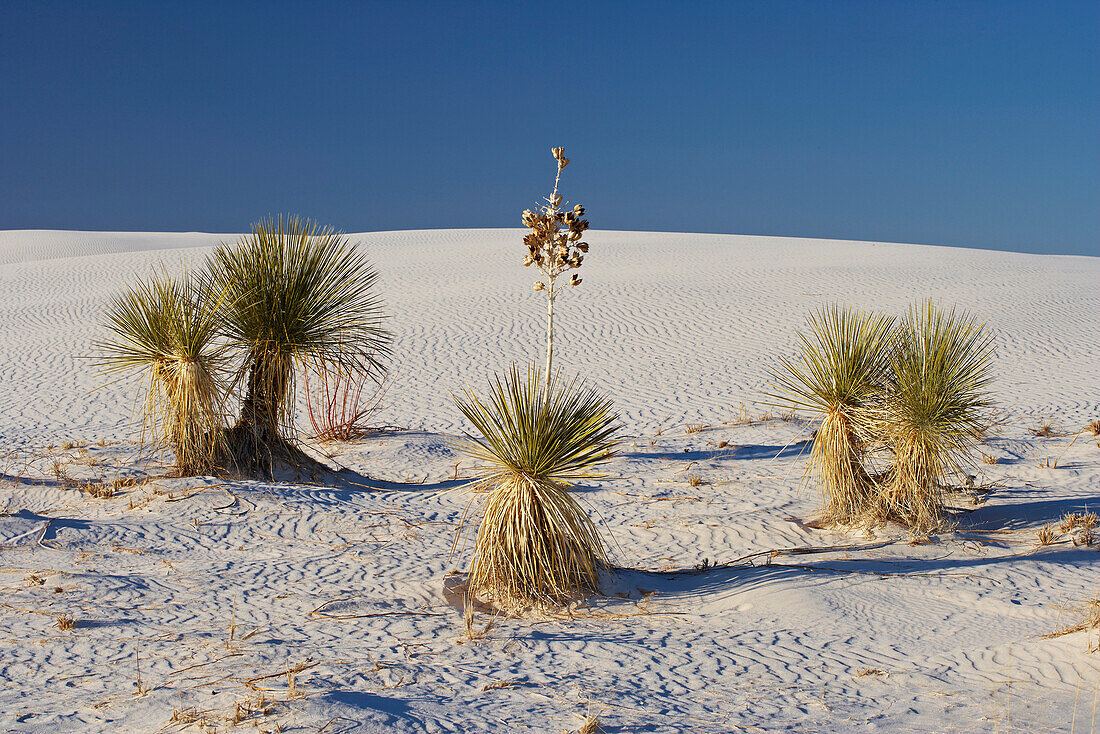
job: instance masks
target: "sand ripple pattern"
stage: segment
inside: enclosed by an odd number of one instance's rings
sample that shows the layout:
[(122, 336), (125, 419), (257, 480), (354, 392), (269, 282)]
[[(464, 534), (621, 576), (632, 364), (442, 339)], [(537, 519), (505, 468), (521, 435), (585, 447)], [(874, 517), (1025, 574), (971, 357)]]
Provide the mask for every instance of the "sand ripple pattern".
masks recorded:
[[(1011, 413), (1082, 422), (1100, 410), (1100, 378), (1094, 364), (1095, 340), (1100, 331), (1100, 258), (1043, 256), (954, 248), (763, 237), (593, 231), (583, 287), (567, 293), (559, 305), (558, 363), (570, 374), (582, 375), (612, 394), (632, 431), (654, 430), (660, 423), (728, 419), (739, 405), (758, 402), (778, 353), (789, 353), (808, 310), (833, 301), (900, 314), (912, 300), (929, 297), (964, 308), (988, 322), (998, 338), (997, 398)], [(0, 232), (0, 335), (7, 357), (0, 366), (0, 438), (10, 443), (62, 439), (70, 435), (129, 436), (132, 384), (105, 385), (89, 362), (107, 301), (126, 284), (158, 267), (201, 263), (208, 246), (231, 235), (43, 232)], [(540, 359), (545, 305), (530, 289), (536, 272), (519, 266), (520, 230), (434, 230), (356, 234), (382, 275), (381, 287), (397, 337), (396, 378), (386, 419), (398, 425), (433, 431), (457, 431), (462, 427), (449, 395), (467, 386), (482, 387), (488, 375), (518, 361)]]
[[(587, 711), (599, 711), (609, 732), (1068, 731), (1078, 699), (1078, 732), (1100, 683), (1100, 657), (1086, 654), (1083, 635), (1040, 639), (1071, 619), (1060, 604), (1094, 595), (1100, 552), (1068, 543), (1036, 549), (1035, 530), (1065, 512), (1100, 506), (1100, 451), (1093, 441), (1034, 437), (1026, 428), (1042, 418), (1072, 429), (1100, 414), (1094, 346), (1100, 325), (1098, 261), (928, 247), (730, 236), (593, 232), (584, 285), (561, 300), (560, 364), (612, 393), (631, 435), (602, 485), (577, 487), (577, 496), (600, 520), (619, 570), (608, 581), (606, 593), (563, 621), (501, 620), (480, 640), (464, 640), (462, 615), (444, 590), (469, 561), (469, 544), (450, 549), (466, 504), (448, 439), (463, 428), (448, 395), (520, 360), (539, 358), (542, 306), (518, 260), (518, 230), (379, 232), (358, 236), (378, 266), (397, 339), (396, 375), (384, 420), (410, 429), (331, 448), (335, 460), (359, 473), (322, 484), (160, 478), (99, 500), (59, 485), (49, 466), (59, 460), (79, 479), (163, 468), (129, 443), (132, 385), (103, 383), (88, 363), (105, 303), (125, 284), (160, 265), (200, 264), (217, 236), (0, 232), (0, 439), (8, 450), (83, 439), (88, 446), (0, 459), (0, 726), (13, 731), (187, 731), (179, 717), (200, 717), (223, 732), (245, 705), (241, 731), (410, 732), (574, 731)], [(987, 317), (998, 338), (998, 396), (1008, 415), (984, 448), (1000, 461), (977, 466), (977, 482), (996, 487), (983, 504), (967, 507), (958, 532), (916, 547), (895, 527), (864, 534), (813, 530), (800, 523), (819, 505), (815, 492), (801, 483), (808, 426), (796, 421), (731, 422), (742, 402), (752, 410), (777, 354), (789, 350), (807, 309), (833, 300), (895, 312), (928, 295)], [(767, 549), (833, 545), (866, 546), (825, 555), (758, 558), (755, 566), (713, 567)], [(273, 706), (267, 714), (247, 713), (262, 693)], [(59, 614), (76, 618), (70, 632), (55, 626)], [(293, 696), (284, 672), (300, 666)], [(1040, 467), (1042, 457), (1058, 457), (1058, 469)]]

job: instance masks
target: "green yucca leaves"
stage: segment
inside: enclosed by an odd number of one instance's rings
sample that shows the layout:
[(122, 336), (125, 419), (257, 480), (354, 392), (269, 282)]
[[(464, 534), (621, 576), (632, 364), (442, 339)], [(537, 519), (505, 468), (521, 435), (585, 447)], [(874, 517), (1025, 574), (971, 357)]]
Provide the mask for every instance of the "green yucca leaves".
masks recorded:
[[(930, 300), (912, 308), (899, 329), (897, 344), (890, 358), (889, 389), (890, 416), (897, 427), (920, 433), (947, 448), (967, 445), (982, 432), (992, 404), (986, 392), (992, 380), (990, 370), (993, 354), (993, 340), (983, 324), (978, 324), (968, 315), (936, 308)], [(948, 464), (953, 464), (952, 454), (944, 454)]]
[(484, 402), (469, 390), (465, 391), (466, 400), (456, 400), (459, 409), (481, 434), (481, 438), (471, 437), (461, 446), (473, 457), (484, 462), (496, 472), (523, 474), (565, 484), (598, 476), (591, 470), (613, 457), (618, 425), (612, 402), (592, 389), (578, 386), (575, 380), (567, 384), (554, 377), (544, 390), (542, 375), (537, 369), (529, 368), (525, 379), (514, 365), (503, 379), (497, 378), (491, 383), (489, 398)]
[(892, 478), (885, 497), (887, 514), (921, 532), (928, 532), (942, 525), (942, 485), (948, 474), (962, 471), (970, 462), (969, 453), (982, 436), (992, 404), (987, 393), (991, 380), (993, 343), (991, 335), (968, 315), (936, 308), (930, 300), (912, 307), (899, 329), (896, 344), (891, 354), (886, 389), (876, 430), (884, 436), (893, 454)]
[(244, 355), (237, 379), (245, 388), (241, 419), (246, 424), (262, 426), (271, 439), (293, 433), (294, 377), (296, 369), (311, 365), (326, 365), (345, 372), (366, 373), (380, 379), (390, 350), (391, 334), (382, 327), (382, 307), (374, 287), (378, 276), (359, 249), (341, 234), (296, 217), (280, 217), (255, 223), (251, 232), (236, 243), (219, 245), (207, 263), (214, 284), (226, 294), (224, 333), (230, 343)]
[(799, 356), (797, 360), (780, 357), (782, 368), (772, 374), (775, 392), (768, 395), (780, 406), (808, 411), (819, 416), (838, 409), (859, 409), (867, 406), (881, 388), (888, 362), (888, 353), (894, 322), (893, 318), (829, 305), (810, 315), (808, 319), (808, 333), (798, 333)]
[(817, 478), (823, 497), (822, 521), (849, 524), (868, 520), (876, 504), (873, 483), (863, 465), (867, 446), (872, 443), (872, 406), (884, 384), (894, 320), (890, 318), (842, 308), (832, 305), (810, 315), (808, 333), (798, 333), (799, 354), (797, 359), (780, 358), (782, 369), (772, 371), (774, 392), (767, 394), (777, 406), (808, 411), (818, 422), (807, 471)]
[(594, 470), (613, 456), (619, 424), (611, 402), (592, 389), (554, 379), (544, 385), (541, 371), (531, 366), (524, 375), (514, 365), (506, 375), (491, 382), (489, 397), (485, 402), (467, 390), (464, 400), (455, 398), (459, 408), (481, 435), (468, 437), (459, 446), (483, 464), (480, 485), (488, 490), (469, 577), (470, 591), (487, 597), (506, 610), (536, 604), (557, 604), (571, 597), (597, 589), (599, 570), (607, 566), (606, 553), (595, 524), (567, 489), (570, 483), (599, 476)]
[(146, 380), (145, 397), (142, 403), (143, 427), (151, 429), (155, 439), (168, 441), (175, 454), (177, 468), (182, 475), (202, 472), (212, 467), (221, 437), (224, 396), (224, 346), (217, 340), (219, 303), (199, 281), (187, 276), (177, 280), (161, 274), (148, 281), (143, 281), (111, 301), (105, 322), (113, 337), (97, 343), (101, 365), (106, 373), (143, 372)]
[[(773, 372), (773, 404), (808, 411), (819, 419), (807, 471), (818, 479), (824, 496), (823, 520), (845, 524), (893, 519), (907, 525), (916, 533), (927, 533), (943, 525), (943, 484), (949, 473), (962, 471), (988, 420), (990, 372), (993, 353), (992, 338), (984, 328), (967, 315), (940, 309), (930, 301), (912, 307), (904, 321), (831, 307), (811, 315), (809, 333), (799, 335), (799, 356), (797, 360), (781, 359), (782, 368)], [(866, 467), (872, 450), (887, 455), (889, 471), (874, 477)]]

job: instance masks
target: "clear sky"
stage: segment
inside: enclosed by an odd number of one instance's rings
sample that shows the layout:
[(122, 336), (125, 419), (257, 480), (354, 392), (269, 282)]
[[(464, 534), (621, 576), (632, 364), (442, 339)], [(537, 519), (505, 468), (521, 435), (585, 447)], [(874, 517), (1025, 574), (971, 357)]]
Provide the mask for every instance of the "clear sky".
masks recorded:
[(565, 198), (586, 204), (593, 228), (761, 234), (928, 243), (1035, 252), (1100, 255), (1100, 2), (829, 1), (505, 2), (262, 3), (212, 2), (0, 2), (0, 228), (240, 231), (267, 213), (301, 213), (346, 231), (520, 226), (519, 214), (550, 187), (555, 166), (548, 148), (562, 144), (573, 161), (564, 178)]

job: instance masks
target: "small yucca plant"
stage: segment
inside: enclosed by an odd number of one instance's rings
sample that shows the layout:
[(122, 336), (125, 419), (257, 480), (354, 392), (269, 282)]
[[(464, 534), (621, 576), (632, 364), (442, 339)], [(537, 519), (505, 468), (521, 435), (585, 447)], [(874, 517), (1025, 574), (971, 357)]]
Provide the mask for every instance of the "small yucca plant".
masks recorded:
[(799, 355), (795, 360), (780, 357), (781, 369), (773, 371), (773, 392), (768, 395), (778, 407), (809, 412), (818, 424), (807, 468), (807, 474), (816, 478), (823, 496), (822, 521), (846, 525), (871, 520), (876, 505), (876, 486), (863, 465), (867, 448), (873, 441), (871, 408), (884, 383), (893, 324), (893, 318), (840, 308), (834, 305), (819, 310), (808, 318), (808, 333), (798, 333)]
[(460, 448), (482, 464), (477, 489), (486, 493), (468, 584), (471, 592), (486, 598), (507, 611), (538, 605), (557, 605), (570, 598), (598, 590), (599, 574), (607, 565), (606, 552), (596, 526), (568, 489), (575, 482), (598, 477), (594, 469), (613, 457), (619, 423), (611, 402), (594, 390), (573, 382), (563, 383), (555, 376), (544, 386), (541, 372), (532, 365), (524, 374), (514, 365), (504, 378), (492, 381), (488, 400), (483, 401), (467, 390), (464, 399), (456, 398), (457, 406), (481, 435), (460, 442)]
[(925, 534), (944, 526), (944, 482), (950, 474), (960, 474), (973, 463), (972, 454), (988, 422), (992, 404), (986, 391), (991, 381), (992, 336), (968, 315), (939, 309), (930, 300), (913, 307), (898, 329), (896, 342), (891, 354), (885, 392), (874, 430), (883, 437), (892, 455), (892, 466), (881, 497), (884, 515), (910, 527), (916, 533)]
[(207, 261), (212, 280), (226, 295), (224, 330), (230, 344), (243, 355), (234, 382), (243, 389), (239, 421), (231, 434), (235, 459), (242, 468), (260, 469), (270, 474), (274, 457), (297, 457), (294, 445), (295, 374), (300, 368), (334, 369), (345, 374), (366, 374), (380, 380), (390, 348), (390, 334), (382, 326), (382, 308), (374, 288), (378, 276), (359, 249), (340, 233), (298, 217), (260, 220), (237, 244), (221, 244)]
[(176, 468), (182, 476), (209, 471), (214, 465), (223, 438), (225, 388), (223, 379), (224, 351), (217, 338), (218, 318), (218, 299), (211, 297), (209, 290), (188, 277), (176, 280), (161, 274), (148, 281), (143, 281), (112, 301), (107, 313), (107, 327), (114, 337), (98, 344), (104, 369), (108, 373), (142, 372), (144, 376), (144, 396), (141, 402), (143, 430), (150, 429), (156, 442), (166, 442), (175, 454)]

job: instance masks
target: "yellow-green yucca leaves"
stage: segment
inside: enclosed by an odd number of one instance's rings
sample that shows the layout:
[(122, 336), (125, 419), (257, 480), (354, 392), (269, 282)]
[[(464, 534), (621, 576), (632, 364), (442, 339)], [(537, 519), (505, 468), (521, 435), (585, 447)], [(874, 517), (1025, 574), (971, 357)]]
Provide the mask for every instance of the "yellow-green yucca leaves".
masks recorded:
[(506, 610), (541, 604), (555, 605), (598, 588), (600, 570), (608, 566), (605, 548), (593, 521), (568, 491), (574, 482), (601, 477), (595, 470), (614, 456), (619, 423), (611, 401), (593, 389), (572, 381), (564, 384), (556, 375), (544, 388), (541, 370), (531, 365), (524, 374), (514, 365), (503, 378), (494, 378), (486, 401), (466, 390), (464, 399), (456, 398), (458, 407), (480, 434), (460, 442), (459, 447), (482, 464), (477, 488), (487, 492), (469, 579), (469, 591), (487, 597)]
[(260, 221), (237, 243), (220, 245), (207, 261), (213, 283), (226, 294), (224, 332), (230, 344), (243, 355), (235, 381), (243, 390), (240, 419), (234, 433), (238, 461), (247, 466), (268, 463), (272, 451), (285, 449), (293, 438), (295, 371), (312, 365), (381, 378), (390, 349), (391, 335), (382, 325), (382, 304), (375, 291), (377, 274), (358, 247), (341, 234), (305, 219), (280, 217)]
[(816, 419), (817, 427), (806, 472), (817, 480), (823, 495), (822, 521), (849, 524), (870, 521), (877, 505), (875, 487), (863, 464), (867, 447), (872, 441), (872, 405), (884, 384), (893, 325), (892, 318), (831, 305), (809, 315), (807, 332), (798, 334), (798, 355), (796, 359), (780, 358), (782, 368), (773, 371), (772, 392), (768, 396), (779, 406), (808, 412)]
[(211, 296), (208, 289), (188, 276), (175, 280), (162, 273), (147, 281), (142, 281), (112, 301), (107, 311), (106, 324), (113, 337), (98, 343), (101, 363), (107, 373), (143, 372), (146, 383), (142, 403), (143, 429), (151, 429), (156, 442), (166, 442), (175, 454), (177, 470), (184, 475), (201, 473), (212, 469), (223, 437), (225, 388), (224, 383), (224, 351), (217, 338), (219, 299)]
[(882, 496), (884, 515), (909, 526), (915, 533), (928, 533), (943, 525), (943, 484), (948, 475), (961, 472), (972, 462), (970, 454), (988, 423), (991, 404), (987, 391), (991, 381), (993, 341), (986, 328), (964, 313), (942, 310), (929, 301), (913, 306), (899, 327), (895, 346), (891, 353), (886, 390), (875, 430), (883, 436), (892, 454), (893, 465)]

